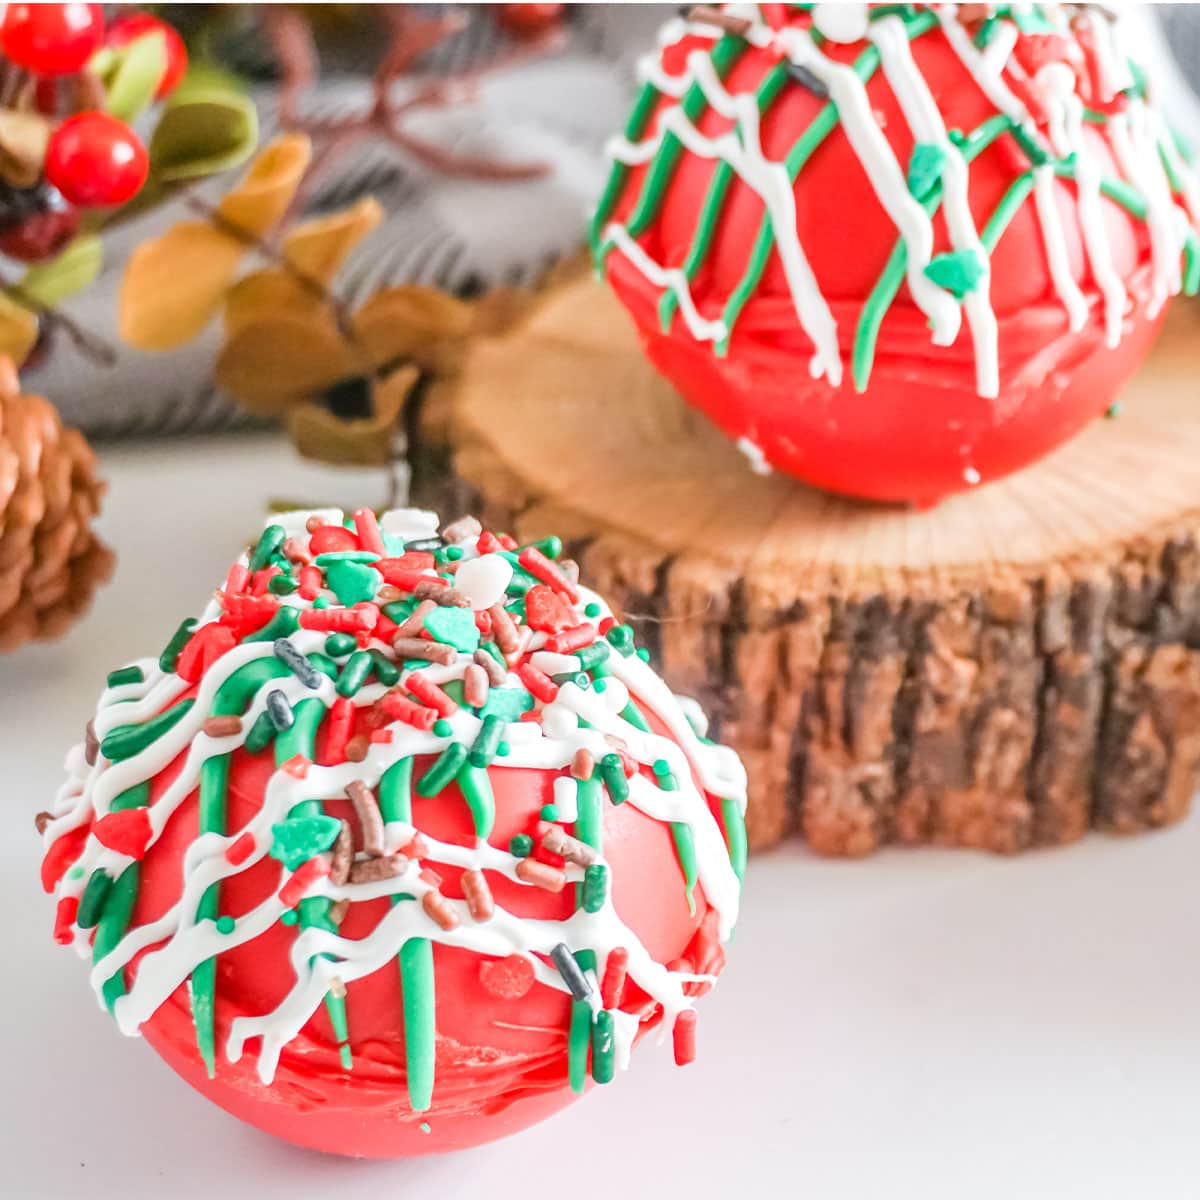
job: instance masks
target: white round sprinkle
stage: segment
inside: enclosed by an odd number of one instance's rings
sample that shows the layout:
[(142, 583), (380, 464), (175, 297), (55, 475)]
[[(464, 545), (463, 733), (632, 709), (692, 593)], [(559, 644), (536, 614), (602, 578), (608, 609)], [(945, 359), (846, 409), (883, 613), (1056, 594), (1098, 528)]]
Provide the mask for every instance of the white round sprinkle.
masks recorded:
[(814, 6), (812, 19), (815, 28), (829, 40), (840, 43), (852, 43), (860, 40), (865, 36), (868, 24), (867, 5), (862, 3), (819, 3)]
[(508, 560), (497, 554), (489, 554), (463, 561), (457, 570), (454, 581), (455, 588), (469, 599), (473, 610), (486, 610), (502, 599), (513, 574), (513, 569)]

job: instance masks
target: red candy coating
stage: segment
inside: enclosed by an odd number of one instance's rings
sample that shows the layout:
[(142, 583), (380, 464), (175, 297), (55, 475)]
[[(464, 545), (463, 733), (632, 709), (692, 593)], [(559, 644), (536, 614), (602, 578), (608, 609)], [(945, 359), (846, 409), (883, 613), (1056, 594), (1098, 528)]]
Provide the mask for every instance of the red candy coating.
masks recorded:
[(80, 71), (100, 46), (103, 36), (102, 5), (81, 3), (13, 3), (6, 6), (0, 31), (0, 47), (6, 57), (18, 66), (43, 76), (67, 75)]

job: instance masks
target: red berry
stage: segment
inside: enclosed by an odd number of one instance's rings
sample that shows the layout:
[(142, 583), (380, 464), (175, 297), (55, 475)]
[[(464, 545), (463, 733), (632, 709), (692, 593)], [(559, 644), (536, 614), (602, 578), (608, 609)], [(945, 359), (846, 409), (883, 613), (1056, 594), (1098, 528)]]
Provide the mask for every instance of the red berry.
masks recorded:
[(65, 203), (31, 215), (18, 223), (8, 226), (0, 225), (0, 252), (11, 258), (26, 262), (35, 262), (51, 258), (58, 254), (75, 235), (80, 225), (80, 214), (78, 209)]
[(86, 111), (69, 118), (61, 124), (50, 139), (45, 160), (45, 176), (69, 202), (84, 207), (106, 207), (122, 204), (137, 194), (146, 178), (149, 164), (145, 148), (129, 126), (112, 116), (96, 111)]
[(66, 75), (80, 72), (104, 40), (102, 5), (80, 3), (9, 3), (0, 30), (0, 49), (16, 65), (40, 75)]
[(188, 56), (185, 44), (174, 28), (148, 13), (135, 13), (120, 18), (110, 27), (106, 39), (106, 45), (120, 49), (146, 34), (159, 32), (165, 40), (166, 68), (156, 92), (156, 98), (161, 99), (174, 90), (186, 72), (188, 64)]
[(502, 28), (517, 37), (530, 37), (542, 34), (560, 23), (566, 6), (561, 3), (504, 3), (497, 6), (497, 19)]

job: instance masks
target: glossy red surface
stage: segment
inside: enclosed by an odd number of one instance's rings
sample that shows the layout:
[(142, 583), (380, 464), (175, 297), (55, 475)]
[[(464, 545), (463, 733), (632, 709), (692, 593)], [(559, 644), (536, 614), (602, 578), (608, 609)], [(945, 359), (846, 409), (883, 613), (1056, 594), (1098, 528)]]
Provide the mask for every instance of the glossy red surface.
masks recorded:
[[(814, 153), (795, 183), (797, 234), (837, 322), (845, 375), (838, 388), (809, 374), (813, 347), (797, 320), (778, 254), (773, 253), (757, 290), (739, 316), (725, 357), (692, 336), (678, 312), (667, 334), (658, 325), (659, 290), (615, 249), (606, 257), (607, 278), (633, 316), (653, 365), (733, 438), (751, 438), (774, 466), (822, 488), (873, 499), (927, 501), (1019, 469), (1067, 439), (1105, 410), (1142, 359), (1159, 325), (1146, 306), (1150, 247), (1146, 228), (1106, 198), (1101, 200), (1113, 261), (1132, 298), (1120, 346), (1105, 348), (1099, 292), (1084, 253), (1072, 181), (1054, 181), (1071, 271), (1090, 304), (1086, 327), (1072, 333), (1052, 283), (1041, 228), (1031, 199), (1016, 214), (992, 253), (991, 301), (999, 323), (1000, 397), (989, 401), (977, 394), (972, 339), (966, 320), (953, 347), (937, 347), (904, 285), (883, 321), (868, 388), (857, 394), (849, 367), (861, 308), (897, 243), (897, 230), (878, 200), (840, 124)], [(701, 314), (717, 318), (746, 267), (765, 210), (757, 194), (735, 177), (709, 253), (691, 288)], [(655, 219), (637, 240), (656, 261), (677, 266), (690, 246), (715, 163), (684, 151)], [(950, 129), (971, 130), (996, 112), (938, 29), (912, 42), (913, 55)], [(980, 229), (1028, 162), (1011, 137), (1002, 136), (970, 164), (969, 206)], [(762, 145), (767, 158), (781, 161), (823, 105), (813, 94), (793, 83), (762, 116)], [(882, 70), (867, 84), (874, 115), (901, 163), (908, 163), (915, 142)], [(751, 92), (775, 60), (768, 51), (750, 48), (725, 80), (730, 92)], [(633, 168), (612, 216), (623, 222), (635, 204), (647, 168)], [(678, 74), (698, 39), (686, 39), (663, 53), (664, 69)], [(1085, 133), (1108, 175), (1118, 175), (1103, 135), (1088, 126)], [(709, 108), (697, 123), (705, 134), (716, 137), (732, 124)], [(941, 212), (934, 217), (935, 253), (951, 249)], [(849, 62), (864, 47), (825, 46), (825, 51)]]

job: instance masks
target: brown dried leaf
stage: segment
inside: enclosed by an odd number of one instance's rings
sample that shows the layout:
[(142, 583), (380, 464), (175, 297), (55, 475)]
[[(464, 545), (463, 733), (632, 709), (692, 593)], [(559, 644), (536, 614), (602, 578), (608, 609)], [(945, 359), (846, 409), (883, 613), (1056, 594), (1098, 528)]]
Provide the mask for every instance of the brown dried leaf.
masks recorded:
[(295, 276), (279, 268), (266, 268), (246, 275), (233, 284), (226, 294), (223, 316), (227, 339), (251, 323), (272, 317), (280, 312), (307, 319), (327, 308), (326, 302), (313, 291), (299, 282)]
[(126, 268), (119, 297), (119, 332), (124, 341), (140, 349), (151, 351), (171, 350), (196, 336), (215, 314), (246, 247), (241, 242), (204, 221), (181, 222), (161, 236), (135, 247)]
[(298, 224), (289, 231), (283, 243), (283, 254), (292, 266), (309, 277), (328, 284), (353, 248), (380, 223), (384, 212), (378, 202), (370, 197), (365, 197), (347, 209)]
[(0, 109), (0, 176), (20, 189), (36, 184), (41, 175), (47, 146), (53, 127), (47, 119), (39, 114), (9, 109)]
[(217, 208), (219, 217), (255, 237), (262, 237), (277, 223), (287, 210), (311, 158), (311, 143), (306, 135), (290, 134), (275, 138), (261, 150), (239, 184), (224, 196)]
[(250, 411), (264, 415), (277, 415), (293, 404), (341, 380), (362, 374), (363, 362), (324, 314), (295, 315), (277, 311), (272, 317), (257, 320), (240, 328), (228, 339), (219, 356), (215, 371), (216, 383)]
[(410, 358), (424, 368), (437, 373), (454, 370), (474, 323), (474, 312), (470, 305), (438, 289), (416, 285), (406, 285), (380, 291), (369, 298), (354, 316), (354, 325), (357, 335), (367, 346), (376, 364), (387, 364), (403, 358)]
[(303, 456), (323, 462), (372, 466), (386, 465), (392, 458), (395, 429), (405, 401), (418, 380), (420, 372), (415, 366), (407, 365), (399, 368), (373, 386), (372, 393), (375, 412), (370, 418), (341, 420), (322, 405), (309, 401), (293, 407), (288, 414), (288, 429), (291, 440)]

